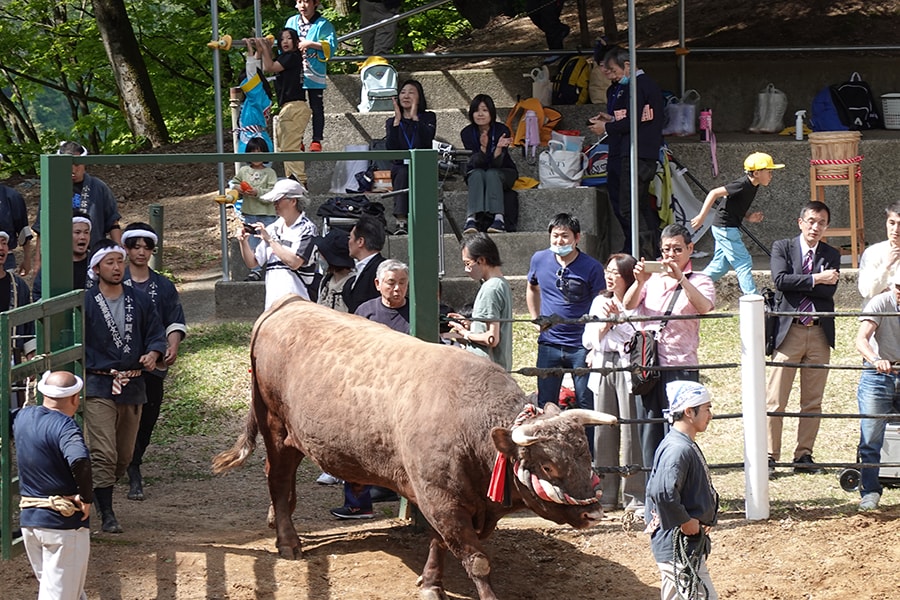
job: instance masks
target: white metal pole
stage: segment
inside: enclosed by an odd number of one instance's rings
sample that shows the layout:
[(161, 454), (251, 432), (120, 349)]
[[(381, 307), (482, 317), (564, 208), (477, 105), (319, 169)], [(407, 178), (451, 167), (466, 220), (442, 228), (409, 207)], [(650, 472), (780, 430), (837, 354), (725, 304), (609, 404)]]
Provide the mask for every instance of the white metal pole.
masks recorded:
[(763, 296), (753, 294), (740, 297), (740, 324), (742, 379), (742, 407), (744, 430), (745, 500), (745, 512), (748, 520), (765, 520), (770, 515), (768, 467), (766, 440), (765, 367), (765, 321)]

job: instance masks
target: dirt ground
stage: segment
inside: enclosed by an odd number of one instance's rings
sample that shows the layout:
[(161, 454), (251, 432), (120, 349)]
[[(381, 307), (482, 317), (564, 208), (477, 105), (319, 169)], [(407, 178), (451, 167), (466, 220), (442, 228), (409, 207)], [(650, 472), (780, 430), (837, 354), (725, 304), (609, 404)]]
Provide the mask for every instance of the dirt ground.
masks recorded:
[[(316, 467), (305, 464), (298, 485), (299, 505), (294, 519), (305, 549), (301, 561), (280, 560), (274, 552), (274, 533), (264, 524), (268, 502), (260, 448), (249, 465), (226, 477), (212, 477), (208, 471), (212, 455), (230, 446), (237, 432), (233, 425), (212, 438), (189, 438), (164, 448), (151, 447), (145, 469), (147, 500), (141, 503), (125, 500), (126, 486), (117, 487), (117, 513), (126, 533), (120, 535), (94, 534), (87, 590), (90, 600), (203, 599), (381, 600), (417, 598), (415, 582), (427, 556), (427, 538), (397, 517), (398, 503), (376, 505), (377, 519), (358, 522), (336, 522), (326, 511), (342, 502), (340, 488), (315, 485)], [(714, 532), (709, 566), (721, 598), (787, 600), (893, 599), (900, 597), (898, 523), (900, 508), (895, 501), (873, 514), (855, 514), (852, 494), (844, 507), (816, 508), (814, 499), (800, 499), (795, 506), (779, 509), (779, 518), (750, 523), (743, 518), (741, 498), (730, 498)], [(496, 593), (505, 599), (572, 598), (650, 599), (658, 596), (658, 575), (644, 534), (623, 529), (621, 512), (613, 512), (597, 527), (579, 532), (523, 513), (504, 519), (487, 545)], [(196, 322), (212, 317), (212, 287), (203, 283), (219, 265), (219, 216), (211, 194), (216, 182), (214, 166), (193, 164), (163, 185), (156, 167), (94, 167), (91, 172), (107, 181), (118, 196), (125, 222), (146, 218), (149, 203), (162, 203), (166, 212), (166, 266), (184, 280), (186, 307)], [(882, 18), (859, 21), (858, 13), (842, 25), (824, 17), (859, 4), (854, 2), (807, 3), (823, 17), (814, 27), (789, 28), (791, 16), (802, 24), (812, 13), (779, 14), (780, 5), (749, 8), (768, 12), (729, 38), (735, 44), (765, 43), (764, 34), (781, 46), (786, 31), (798, 32), (791, 44), (817, 43), (826, 37), (838, 44), (895, 42), (898, 2), (876, 3)], [(0, 600), (30, 600), (36, 596), (36, 582), (23, 554), (1, 567)], [(477, 599), (474, 587), (456, 560), (449, 558), (445, 583), (450, 599)], [(691, 23), (735, 21), (730, 8), (692, 0), (688, 4)], [(215, 147), (213, 135), (153, 152), (209, 152)], [(660, 17), (646, 22), (644, 30), (652, 43), (668, 43), (673, 37)], [(507, 42), (535, 36), (526, 19), (502, 33)], [(37, 186), (15, 179), (34, 209), (38, 196)], [(456, 49), (475, 50), (492, 36), (476, 35)], [(567, 7), (566, 21), (575, 26), (573, 7)], [(598, 30), (599, 16), (591, 16), (592, 29)], [(720, 38), (707, 45), (725, 45)]]
[[(376, 504), (376, 520), (339, 523), (326, 510), (341, 503), (341, 488), (313, 484), (318, 471), (311, 465), (304, 467), (298, 489), (300, 502), (294, 520), (303, 542), (304, 558), (299, 561), (282, 560), (274, 551), (274, 533), (265, 526), (267, 499), (260, 452), (247, 465), (229, 476), (209, 478), (207, 466), (212, 455), (231, 441), (231, 431), (214, 439), (186, 440), (172, 451), (182, 462), (176, 467), (153, 460), (145, 467), (147, 500), (141, 503), (125, 500), (126, 486), (116, 488), (117, 513), (126, 533), (93, 535), (87, 591), (91, 600), (201, 599), (384, 600), (417, 598), (416, 580), (427, 554), (427, 537), (397, 518), (398, 503)], [(713, 534), (713, 551), (708, 563), (721, 598), (743, 598), (839, 600), (850, 598), (892, 600), (900, 596), (900, 580), (893, 571), (900, 558), (897, 529), (900, 507), (895, 505), (876, 513), (845, 516), (831, 509), (797, 508), (786, 518), (750, 523), (737, 512), (725, 512)], [(493, 563), (493, 581), (499, 598), (648, 599), (658, 597), (657, 572), (649, 551), (647, 535), (622, 530), (621, 512), (613, 512), (596, 528), (580, 531), (557, 525), (525, 513), (505, 518), (486, 546)], [(24, 554), (5, 565), (0, 580), (0, 596), (5, 600), (30, 600), (36, 596), (36, 583)], [(475, 589), (457, 561), (449, 557), (445, 583), (450, 599), (476, 599)]]

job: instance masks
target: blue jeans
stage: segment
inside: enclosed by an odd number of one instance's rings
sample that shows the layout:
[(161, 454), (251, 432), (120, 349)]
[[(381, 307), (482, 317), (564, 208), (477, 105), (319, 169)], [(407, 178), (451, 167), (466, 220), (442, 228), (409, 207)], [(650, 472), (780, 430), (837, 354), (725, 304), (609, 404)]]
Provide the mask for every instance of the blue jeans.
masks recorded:
[(709, 265), (701, 272), (717, 282), (732, 266), (735, 270), (740, 287), (744, 294), (756, 294), (757, 290), (752, 275), (752, 259), (742, 240), (740, 228), (734, 227), (720, 227), (712, 226), (711, 230), (715, 241), (714, 255)]
[[(859, 383), (857, 397), (860, 414), (877, 414), (900, 413), (900, 375), (894, 374), (888, 375), (874, 371), (863, 371)], [(860, 419), (860, 440), (858, 448), (858, 461), (864, 463), (880, 463), (885, 431), (886, 419)], [(860, 495), (872, 492), (882, 493), (882, 487), (878, 478), (879, 468), (861, 468), (860, 473)]]
[(350, 482), (344, 482), (344, 493), (345, 507), (357, 508), (366, 511), (371, 511), (373, 506), (371, 495), (371, 485), (363, 485)]
[[(586, 368), (587, 349), (580, 345), (576, 346), (568, 346), (546, 343), (538, 343), (538, 351), (536, 364), (537, 368)], [(537, 381), (538, 393), (538, 403), (541, 408), (548, 402), (558, 403), (559, 396), (562, 380), (562, 376), (550, 376), (548, 377), (539, 377)], [(588, 375), (573, 376), (577, 406), (583, 409), (594, 409), (593, 394), (588, 387)], [(585, 427), (589, 448), (593, 457), (593, 427)]]

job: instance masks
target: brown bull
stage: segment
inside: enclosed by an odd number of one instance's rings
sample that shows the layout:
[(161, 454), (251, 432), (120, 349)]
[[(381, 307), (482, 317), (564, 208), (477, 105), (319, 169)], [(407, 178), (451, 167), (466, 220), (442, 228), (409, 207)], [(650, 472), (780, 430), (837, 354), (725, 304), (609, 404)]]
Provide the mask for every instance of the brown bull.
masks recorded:
[[(433, 529), (428, 558), (419, 581), (421, 598), (447, 598), (441, 583), (447, 548), (462, 562), (483, 600), (496, 598), (490, 583), (490, 562), (480, 542), (493, 532), (501, 516), (527, 507), (544, 518), (582, 528), (596, 524), (602, 515), (583, 426), (615, 423), (615, 417), (594, 411), (572, 410), (562, 413), (553, 404), (540, 416), (524, 411), (528, 400), (512, 378), (494, 363), (457, 348), (424, 342), (356, 316), (344, 314), (292, 297), (279, 301), (256, 321), (251, 339), (252, 401), (245, 429), (233, 448), (214, 458), (214, 471), (220, 473), (242, 464), (253, 450), (260, 431), (267, 449), (268, 481), (279, 553), (288, 559), (300, 556), (300, 541), (291, 519), (296, 504), (295, 477), (299, 462), (307, 455), (324, 470), (345, 480), (391, 488), (415, 504)], [(487, 494), (498, 451), (507, 470), (507, 502), (489, 500)]]

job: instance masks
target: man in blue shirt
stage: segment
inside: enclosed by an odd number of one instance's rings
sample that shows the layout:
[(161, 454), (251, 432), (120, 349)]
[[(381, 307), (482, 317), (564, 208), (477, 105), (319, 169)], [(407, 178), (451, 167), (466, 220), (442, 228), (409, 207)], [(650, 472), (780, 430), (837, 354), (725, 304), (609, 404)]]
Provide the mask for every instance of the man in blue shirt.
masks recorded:
[(73, 418), (80, 404), (81, 379), (69, 372), (44, 372), (36, 388), (44, 396), (43, 405), (23, 408), (14, 415), (13, 432), (16, 445), (19, 480), (22, 536), (25, 548), (40, 588), (39, 598), (83, 599), (90, 548), (89, 514), (93, 499), (91, 459), (81, 431)]
[[(550, 248), (534, 253), (527, 277), (526, 300), (530, 315), (534, 320), (542, 315), (556, 315), (566, 318), (578, 318), (588, 314), (594, 298), (606, 289), (603, 267), (599, 262), (576, 247), (581, 238), (579, 220), (566, 213), (559, 213), (549, 222)], [(538, 353), (536, 367), (541, 368), (585, 368), (587, 351), (582, 344), (583, 324), (559, 324), (543, 330), (538, 339)], [(541, 407), (548, 402), (557, 402), (562, 380), (561, 376), (538, 377), (538, 402)], [(588, 375), (574, 376), (576, 400), (579, 408), (593, 409), (593, 398), (588, 386)]]

